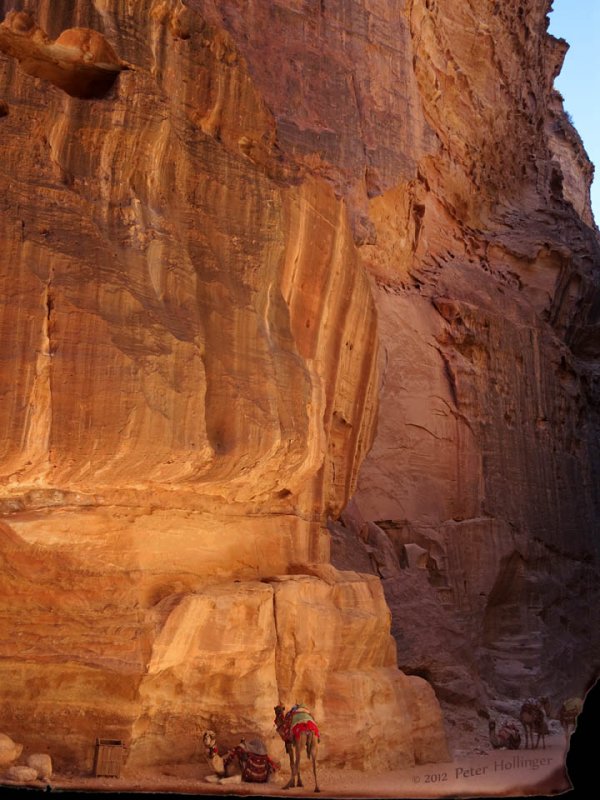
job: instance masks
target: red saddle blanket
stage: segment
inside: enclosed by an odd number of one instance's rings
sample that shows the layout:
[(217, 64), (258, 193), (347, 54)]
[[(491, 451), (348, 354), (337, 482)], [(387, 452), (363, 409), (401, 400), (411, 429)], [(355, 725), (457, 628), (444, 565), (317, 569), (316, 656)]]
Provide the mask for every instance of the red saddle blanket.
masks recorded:
[(242, 780), (245, 782), (262, 783), (267, 782), (271, 773), (279, 770), (279, 765), (272, 760), (268, 755), (255, 753), (249, 751), (240, 746), (237, 746), (228, 752), (224, 760), (225, 766), (227, 766), (233, 758), (237, 756), (242, 770)]
[(313, 732), (317, 738), (320, 738), (319, 730), (317, 724), (312, 720), (307, 720), (305, 721), (301, 721), (291, 726), (291, 735), (296, 739), (300, 738), (301, 734), (304, 732)]
[(278, 725), (276, 720), (277, 729), (284, 741), (289, 742), (294, 739), (298, 739), (303, 732), (313, 732), (319, 740), (320, 738), (320, 733), (317, 725), (309, 711), (301, 707), (295, 707), (286, 713), (283, 718), (283, 722)]

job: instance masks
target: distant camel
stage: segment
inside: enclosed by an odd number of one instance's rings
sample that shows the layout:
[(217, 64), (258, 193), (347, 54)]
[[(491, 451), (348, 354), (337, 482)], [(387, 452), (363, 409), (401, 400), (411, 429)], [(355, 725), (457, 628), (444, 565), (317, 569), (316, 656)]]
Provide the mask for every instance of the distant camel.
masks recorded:
[(568, 741), (571, 729), (575, 729), (577, 718), (583, 707), (583, 703), (581, 699), (577, 697), (573, 697), (563, 702), (558, 713), (558, 718)]
[(496, 724), (494, 720), (490, 720), (489, 725), (489, 735), (491, 744), (495, 749), (504, 748), (514, 750), (519, 749), (521, 742), (521, 736), (519, 731), (515, 722), (506, 722), (501, 725), (500, 729), (496, 733)]
[(315, 784), (314, 792), (320, 792), (317, 777), (316, 759), (320, 737), (319, 730), (311, 713), (305, 708), (299, 705), (294, 705), (286, 714), (284, 705), (278, 705), (274, 708), (275, 714), (275, 725), (278, 733), (284, 742), (286, 751), (289, 757), (291, 776), (287, 784), (281, 788), (285, 789), (303, 786), (300, 774), (301, 751), (305, 746), (307, 756), (312, 762)]
[[(545, 737), (549, 732), (546, 717), (548, 710), (549, 701), (547, 697), (538, 699), (530, 698), (522, 704), (519, 715), (519, 719), (523, 727), (525, 734), (525, 748), (536, 749), (539, 745), (540, 737), (542, 741), (542, 746), (545, 750)], [(534, 732), (538, 736), (534, 745), (533, 739)]]

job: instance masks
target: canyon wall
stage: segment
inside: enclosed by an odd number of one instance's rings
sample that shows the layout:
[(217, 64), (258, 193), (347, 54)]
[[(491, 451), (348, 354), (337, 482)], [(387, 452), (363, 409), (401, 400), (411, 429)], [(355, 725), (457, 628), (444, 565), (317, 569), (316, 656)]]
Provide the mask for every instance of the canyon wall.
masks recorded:
[(326, 517), (338, 515), (354, 491), (360, 464), (372, 443), (377, 409), (377, 322), (370, 282), (359, 255), (347, 202), (331, 180), (280, 141), (279, 123), (235, 40), (212, 3), (142, 2), (4, 4), (0, 31), (2, 106), (2, 373), (3, 377), (1, 491), (3, 730), (28, 749), (50, 751), (59, 767), (89, 769), (96, 736), (123, 739), (131, 767), (202, 758), (200, 733), (209, 726), (231, 744), (238, 735), (262, 735), (277, 753), (282, 747), (273, 730), (275, 704), (311, 703), (323, 732), (322, 758), (332, 764), (384, 768), (447, 755), (439, 708), (430, 685), (399, 672), (380, 581), (330, 567)]
[(437, 149), (423, 156), (413, 179), (371, 198), (370, 215), (377, 239), (360, 250), (374, 279), (381, 343), (381, 392), (377, 439), (362, 469), (355, 501), (344, 522), (331, 525), (335, 535), (334, 563), (351, 563), (344, 535), (361, 548), (363, 568), (381, 575), (394, 616), (400, 665), (431, 680), (440, 699), (486, 709), (516, 710), (522, 697), (548, 695), (554, 712), (567, 696), (584, 693), (600, 669), (600, 644), (597, 634), (600, 433), (598, 411), (598, 287), (600, 250), (588, 194), (593, 172), (580, 139), (564, 113), (560, 96), (552, 87), (568, 46), (546, 33), (549, 2), (457, 4), (432, 0), (407, 4), (419, 98), (425, 118), (435, 132)]
[(199, 756), (199, 733), (205, 725), (234, 736), (260, 733), (277, 749), (271, 715), (278, 700), (312, 704), (323, 730), (323, 758), (331, 764), (381, 769), (448, 757), (437, 697), (477, 707), (518, 693), (579, 691), (599, 664), (594, 600), (598, 579), (598, 237), (589, 206), (590, 164), (552, 86), (566, 47), (546, 33), (547, 1), (455, 3), (450, 0), (276, 0), (103, 0), (64, 2), (0, 0), (0, 200), (3, 454), (0, 463), (1, 667), (5, 676), (0, 729), (33, 749), (49, 749), (63, 766), (89, 765), (94, 737), (123, 738), (135, 767)]

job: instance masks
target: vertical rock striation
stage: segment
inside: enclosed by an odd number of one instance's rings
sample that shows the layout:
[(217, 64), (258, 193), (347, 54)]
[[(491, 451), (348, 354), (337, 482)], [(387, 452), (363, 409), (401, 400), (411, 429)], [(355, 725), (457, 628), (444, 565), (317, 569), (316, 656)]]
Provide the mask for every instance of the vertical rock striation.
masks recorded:
[[(96, 2), (2, 3), (0, 77), (5, 108), (1, 136), (2, 378), (6, 391), (0, 414), (3, 436), (0, 482), (2, 580), (0, 642), (5, 685), (1, 729), (19, 733), (29, 748), (51, 751), (58, 767), (90, 766), (95, 737), (123, 738), (133, 766), (196, 758), (201, 726), (273, 738), (272, 708), (280, 699), (289, 705), (301, 695), (316, 708), (324, 731), (323, 756), (332, 763), (383, 767), (446, 755), (439, 708), (429, 687), (403, 679), (397, 668), (387, 610), (379, 582), (330, 568), (326, 517), (338, 515), (355, 489), (359, 467), (372, 442), (377, 410), (376, 308), (356, 243), (354, 210), (341, 188), (312, 158), (291, 148), (231, 25), (227, 5), (151, 0), (136, 4)], [(390, 716), (396, 726), (383, 748), (377, 742)], [(358, 740), (348, 733), (359, 723), (369, 735)]]
[[(382, 375), (378, 437), (362, 469), (356, 501), (362, 516), (337, 527), (334, 563), (344, 563), (343, 533), (373, 550), (371, 569), (381, 574), (394, 615), (400, 665), (431, 678), (441, 698), (481, 705), (547, 693), (556, 708), (565, 697), (585, 691), (600, 665), (597, 618), (599, 496), (598, 339), (599, 239), (590, 208), (589, 188), (593, 172), (580, 139), (563, 112), (561, 96), (552, 88), (568, 46), (546, 33), (549, 2), (460, 4), (436, 0), (415, 0), (406, 4), (418, 97), (435, 144), (420, 159), (415, 176), (371, 199), (371, 216), (378, 238), (360, 250), (374, 277), (382, 347)], [(384, 550), (364, 523), (374, 521), (395, 547), (394, 577), (381, 569)], [(438, 630), (424, 632), (424, 609), (437, 609)], [(423, 549), (422, 563), (410, 565), (407, 556), (413, 547)], [(418, 584), (422, 593), (420, 606), (410, 599)]]

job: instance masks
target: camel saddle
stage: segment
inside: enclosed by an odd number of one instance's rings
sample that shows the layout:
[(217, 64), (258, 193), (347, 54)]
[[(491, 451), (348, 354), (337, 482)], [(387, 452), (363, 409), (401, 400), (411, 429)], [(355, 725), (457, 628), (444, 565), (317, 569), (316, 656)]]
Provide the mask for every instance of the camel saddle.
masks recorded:
[(563, 707), (565, 712), (570, 715), (577, 716), (581, 712), (582, 708), (582, 702), (580, 698), (571, 698), (566, 701), (565, 702)]
[(279, 770), (279, 765), (275, 762), (265, 753), (255, 753), (239, 745), (227, 753), (224, 762), (226, 767), (236, 756), (238, 758), (242, 772), (242, 781), (254, 783), (264, 783), (268, 781), (271, 773)]
[(320, 733), (317, 725), (312, 715), (309, 710), (302, 706), (293, 706), (284, 716), (283, 724), (280, 730), (280, 734), (285, 742), (290, 742), (300, 737), (303, 732), (312, 732), (320, 741)]

